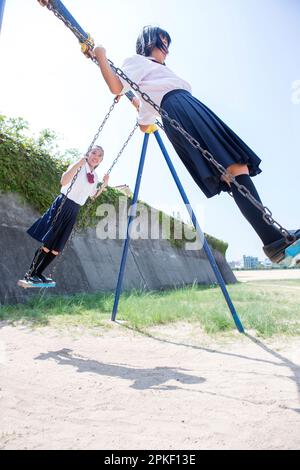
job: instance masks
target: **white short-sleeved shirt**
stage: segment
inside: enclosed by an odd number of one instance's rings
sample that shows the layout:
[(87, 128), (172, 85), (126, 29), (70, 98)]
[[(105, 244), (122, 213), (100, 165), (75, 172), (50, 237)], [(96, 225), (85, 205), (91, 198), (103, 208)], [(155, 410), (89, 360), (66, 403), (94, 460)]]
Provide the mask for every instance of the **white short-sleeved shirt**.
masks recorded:
[[(97, 187), (99, 180), (97, 174), (94, 172), (92, 172), (87, 162), (86, 164), (82, 166), (75, 182), (69, 194), (68, 193), (68, 198), (81, 206), (83, 206), (86, 202), (89, 197), (93, 197), (97, 192)], [(71, 181), (68, 185), (62, 186), (61, 191), (65, 196), (71, 184)], [(87, 173), (94, 173), (94, 183), (89, 183), (87, 176)], [(67, 171), (73, 166), (70, 165)]]
[[(139, 55), (135, 55), (125, 60), (122, 69), (129, 78), (140, 86), (141, 90), (149, 95), (159, 107), (164, 96), (169, 92), (176, 89), (183, 89), (191, 92), (191, 85), (179, 77), (170, 69), (168, 67), (158, 63), (150, 58)], [(138, 119), (139, 124), (147, 125), (155, 123), (156, 117), (159, 115), (152, 106), (141, 99), (141, 104)], [(130, 85), (123, 79), (119, 77), (124, 87), (122, 91), (123, 94), (130, 90)]]

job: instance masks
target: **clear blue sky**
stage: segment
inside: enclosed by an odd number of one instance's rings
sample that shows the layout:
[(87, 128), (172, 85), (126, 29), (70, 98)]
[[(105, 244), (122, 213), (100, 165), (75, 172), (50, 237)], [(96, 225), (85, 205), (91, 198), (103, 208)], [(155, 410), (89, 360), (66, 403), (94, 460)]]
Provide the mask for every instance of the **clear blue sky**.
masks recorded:
[[(65, 4), (83, 27), (94, 36), (96, 42), (105, 46), (109, 57), (119, 66), (125, 58), (134, 53), (136, 37), (143, 25), (155, 23), (168, 30), (173, 40), (167, 65), (192, 84), (194, 94), (222, 118), (263, 160), (263, 173), (254, 179), (262, 198), (278, 220), (289, 228), (300, 227), (299, 193), (300, 157), (300, 105), (292, 99), (292, 86), (300, 77), (300, 0), (188, 0), (184, 2), (169, 0), (138, 1), (134, 0), (84, 0), (65, 0)], [(62, 136), (61, 146), (76, 147), (84, 152), (112, 100), (96, 66), (82, 56), (75, 38), (48, 10), (41, 8), (36, 0), (8, 0), (0, 40), (1, 73), (0, 80), (0, 111), (6, 115), (26, 117), (34, 131), (47, 127), (53, 129)], [(228, 260), (239, 259), (245, 254), (263, 257), (260, 240), (240, 214), (232, 199), (224, 194), (208, 201), (193, 181), (168, 142), (168, 148), (192, 203), (198, 211), (200, 224), (205, 231), (229, 242)], [(149, 150), (140, 197), (151, 205), (171, 212), (178, 208), (186, 218), (179, 195), (153, 138)], [(135, 123), (135, 111), (125, 98), (104, 132), (100, 142), (106, 150), (105, 171)], [(110, 180), (112, 185), (125, 184), (134, 185), (143, 136), (139, 131)]]

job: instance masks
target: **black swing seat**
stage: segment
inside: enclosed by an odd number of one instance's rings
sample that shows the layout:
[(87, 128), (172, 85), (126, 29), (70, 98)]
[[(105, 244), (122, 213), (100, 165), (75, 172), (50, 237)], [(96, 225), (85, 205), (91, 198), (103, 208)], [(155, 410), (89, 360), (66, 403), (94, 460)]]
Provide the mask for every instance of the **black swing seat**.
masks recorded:
[(54, 281), (47, 283), (45, 283), (41, 281), (40, 283), (34, 282), (32, 282), (26, 279), (23, 279), (18, 281), (17, 285), (25, 289), (44, 288), (54, 288), (56, 287), (56, 283)]

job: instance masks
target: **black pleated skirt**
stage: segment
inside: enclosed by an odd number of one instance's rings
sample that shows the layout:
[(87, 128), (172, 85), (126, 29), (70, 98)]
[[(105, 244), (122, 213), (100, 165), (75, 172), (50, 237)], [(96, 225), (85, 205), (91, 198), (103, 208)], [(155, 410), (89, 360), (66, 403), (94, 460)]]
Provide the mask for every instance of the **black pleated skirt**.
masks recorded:
[(80, 209), (80, 205), (67, 198), (64, 203), (61, 211), (56, 222), (52, 225), (53, 220), (65, 196), (62, 194), (56, 198), (52, 205), (43, 216), (34, 223), (27, 231), (27, 232), (31, 237), (40, 242), (47, 248), (52, 251), (61, 252), (65, 246), (70, 236), (76, 221), (78, 213)]
[[(177, 120), (185, 130), (197, 140), (204, 149), (209, 151), (220, 164), (226, 169), (230, 166), (236, 163), (247, 164), (250, 172), (250, 176), (255, 176), (261, 172), (259, 166), (261, 162), (259, 158), (226, 124), (207, 107), (185, 90), (173, 90), (164, 96), (161, 106), (169, 115), (173, 119)], [(220, 174), (216, 168), (206, 161), (199, 150), (194, 148), (186, 139), (182, 134), (174, 129), (167, 120), (163, 119), (165, 130), (178, 155), (193, 178), (206, 196), (210, 198), (218, 194), (222, 191), (229, 191), (230, 189), (228, 185), (220, 179)]]

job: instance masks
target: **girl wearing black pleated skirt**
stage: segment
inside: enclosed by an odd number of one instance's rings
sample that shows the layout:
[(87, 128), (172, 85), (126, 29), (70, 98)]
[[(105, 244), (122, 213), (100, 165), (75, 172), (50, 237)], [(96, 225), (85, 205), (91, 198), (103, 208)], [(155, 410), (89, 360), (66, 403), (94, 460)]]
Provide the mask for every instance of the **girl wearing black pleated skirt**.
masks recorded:
[[(300, 230), (286, 232), (286, 236), (275, 226), (270, 224), (264, 219), (261, 211), (243, 195), (239, 191), (236, 185), (231, 183), (231, 176), (235, 178), (236, 182), (245, 187), (254, 199), (261, 203), (259, 195), (251, 179), (261, 172), (260, 166), (261, 160), (245, 143), (242, 139), (205, 105), (191, 94), (191, 85), (179, 77), (165, 65), (165, 61), (171, 41), (170, 34), (158, 27), (146, 26), (137, 40), (136, 54), (126, 60), (121, 68), (129, 78), (139, 86), (142, 92), (146, 93), (154, 102), (158, 106), (168, 113), (169, 117), (177, 121), (185, 131), (198, 141), (202, 148), (210, 152), (218, 163), (227, 171), (228, 176), (224, 176), (209, 162), (205, 159), (200, 151), (192, 146), (182, 134), (171, 126), (168, 120), (163, 118), (163, 122), (166, 133), (180, 158), (191, 175), (206, 196), (210, 198), (224, 191), (232, 193), (234, 199), (240, 210), (262, 240), (266, 254), (275, 264), (287, 260), (294, 263), (300, 261)], [(106, 56), (106, 51), (103, 46), (98, 46), (90, 55), (96, 57), (103, 76), (111, 92), (117, 95), (124, 94), (130, 89), (130, 85), (112, 70)], [(159, 114), (149, 103), (141, 99), (138, 120), (141, 128), (144, 132), (154, 123)]]
[[(30, 284), (53, 283), (53, 280), (48, 278), (43, 275), (44, 271), (50, 264), (63, 250), (70, 236), (75, 224), (81, 206), (85, 204), (89, 197), (94, 198), (98, 197), (107, 186), (109, 177), (105, 175), (101, 189), (97, 189), (99, 181), (95, 170), (103, 160), (104, 156), (104, 150), (99, 146), (95, 146), (84, 158), (80, 159), (77, 163), (70, 165), (66, 172), (62, 175), (61, 182), (61, 193), (42, 217), (37, 220), (27, 231), (30, 236), (41, 243), (42, 247), (35, 253), (34, 258), (28, 271), (25, 276), (24, 280)], [(77, 173), (76, 181), (72, 184), (74, 178)]]

